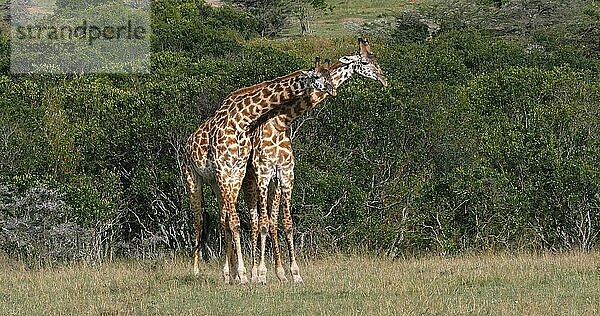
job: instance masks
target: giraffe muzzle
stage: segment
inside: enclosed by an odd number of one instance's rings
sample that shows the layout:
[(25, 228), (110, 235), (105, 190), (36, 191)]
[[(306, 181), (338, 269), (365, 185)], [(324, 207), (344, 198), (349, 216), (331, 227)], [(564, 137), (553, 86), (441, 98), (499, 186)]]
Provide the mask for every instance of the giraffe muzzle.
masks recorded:
[(386, 78), (382, 75), (378, 75), (377, 77), (378, 81), (382, 84), (383, 87), (388, 87), (389, 85), (389, 84)]

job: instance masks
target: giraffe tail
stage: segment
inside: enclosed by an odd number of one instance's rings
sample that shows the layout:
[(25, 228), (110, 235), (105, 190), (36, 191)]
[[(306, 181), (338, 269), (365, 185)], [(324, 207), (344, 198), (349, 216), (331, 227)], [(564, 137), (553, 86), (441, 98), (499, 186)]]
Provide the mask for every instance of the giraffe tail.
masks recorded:
[(207, 262), (209, 260), (209, 256), (207, 243), (208, 239), (208, 230), (209, 226), (208, 224), (209, 218), (209, 214), (206, 210), (203, 213), (203, 218), (201, 240), (200, 244), (201, 243), (203, 259)]

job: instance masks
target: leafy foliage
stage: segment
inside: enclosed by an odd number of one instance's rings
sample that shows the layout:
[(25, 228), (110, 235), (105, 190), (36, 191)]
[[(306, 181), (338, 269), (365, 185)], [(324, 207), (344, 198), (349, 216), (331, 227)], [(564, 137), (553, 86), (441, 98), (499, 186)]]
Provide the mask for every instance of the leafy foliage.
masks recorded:
[(292, 18), (298, 18), (300, 25), (302, 34), (310, 33), (309, 22), (311, 10), (326, 10), (331, 8), (325, 0), (228, 0), (229, 3), (239, 6), (258, 20), (260, 25), (260, 32), (261, 36), (268, 36), (270, 37), (278, 35), (285, 27), (289, 26)]
[(260, 36), (273, 36), (278, 34), (284, 27), (288, 25), (292, 10), (287, 0), (231, 0), (232, 4), (241, 6), (247, 12), (256, 18), (259, 23)]
[[(398, 256), (427, 251), (447, 254), (473, 250), (520, 249), (589, 249), (597, 246), (599, 229), (600, 109), (599, 61), (594, 40), (582, 34), (594, 34), (598, 22), (597, 3), (575, 2), (571, 5), (540, 2), (542, 7), (551, 6), (530, 32), (492, 30), (487, 17), (501, 18), (500, 25), (522, 26), (520, 16), (503, 13), (528, 4), (517, 1), (458, 2), (445, 14), (446, 2), (399, 17), (396, 29), (370, 41), (391, 86), (385, 88), (366, 78), (353, 78), (325, 103), (293, 126), (295, 156), (297, 160), (293, 207), (299, 249), (305, 252), (362, 247)], [(3, 250), (16, 253), (18, 239), (15, 223), (45, 215), (37, 200), (55, 201), (55, 225), (71, 224), (61, 239), (94, 232), (94, 253), (148, 256), (162, 249), (190, 250), (193, 218), (186, 200), (179, 167), (185, 138), (235, 89), (280, 76), (308, 65), (314, 54), (296, 51), (297, 58), (253, 38), (264, 32), (263, 19), (230, 7), (214, 9), (194, 1), (161, 0), (153, 2), (152, 73), (145, 75), (50, 75), (22, 76), (8, 75), (8, 40), (4, 33), (0, 41), (0, 157), (0, 181), (7, 213), (0, 220), (3, 242)], [(210, 220), (212, 250), (219, 250), (217, 220)], [(206, 199), (211, 218), (217, 218), (216, 200)], [(485, 8), (465, 21), (461, 12), (476, 12), (468, 8)], [(23, 256), (32, 256), (42, 247), (33, 246)], [(439, 30), (431, 34), (426, 23), (439, 25)], [(36, 228), (35, 234), (47, 234), (46, 230)], [(77, 258), (73, 252), (62, 257)], [(248, 217), (242, 204), (239, 211)]]

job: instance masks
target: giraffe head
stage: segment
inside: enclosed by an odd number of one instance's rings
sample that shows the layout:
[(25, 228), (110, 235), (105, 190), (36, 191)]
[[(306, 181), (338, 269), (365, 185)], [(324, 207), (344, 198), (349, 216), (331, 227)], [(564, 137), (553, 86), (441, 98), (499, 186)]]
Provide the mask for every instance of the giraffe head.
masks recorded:
[(336, 90), (332, 80), (329, 68), (322, 65), (320, 61), (320, 57), (316, 57), (314, 67), (311, 71), (303, 71), (304, 77), (305, 75), (306, 84), (305, 86), (309, 89), (313, 89), (317, 91), (325, 92), (332, 96), (337, 95)]
[(355, 54), (342, 57), (338, 60), (344, 64), (352, 64), (355, 72), (362, 76), (379, 81), (385, 88), (389, 85), (380, 67), (374, 54), (371, 52), (369, 44), (367, 40), (362, 38), (358, 39), (359, 50)]

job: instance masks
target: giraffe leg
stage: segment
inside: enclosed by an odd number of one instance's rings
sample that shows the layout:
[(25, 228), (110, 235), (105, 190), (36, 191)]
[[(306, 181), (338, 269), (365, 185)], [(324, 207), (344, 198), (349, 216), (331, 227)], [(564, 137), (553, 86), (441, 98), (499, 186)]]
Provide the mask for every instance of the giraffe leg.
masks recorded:
[(221, 219), (221, 227), (225, 234), (225, 261), (224, 266), (222, 270), (223, 274), (224, 283), (229, 284), (233, 281), (230, 274), (230, 259), (232, 256), (232, 242), (231, 233), (227, 224), (228, 217), (222, 214)]
[[(223, 275), (223, 279), (226, 284), (232, 283), (236, 277), (234, 269), (231, 269), (232, 264), (235, 259), (232, 255), (233, 252), (232, 247), (232, 239), (228, 224), (228, 215), (225, 208), (223, 200), (223, 192), (224, 188), (220, 186), (214, 181), (211, 184), (212, 190), (217, 199), (218, 204), (220, 211), (220, 224), (225, 236), (225, 261), (224, 266), (222, 271)], [(230, 272), (233, 270), (233, 276)]]
[(258, 176), (259, 200), (260, 211), (259, 222), (259, 230), (261, 237), (261, 250), (260, 263), (258, 269), (258, 282), (262, 284), (266, 284), (266, 280), (267, 270), (265, 262), (266, 240), (268, 232), (269, 227), (268, 206), (268, 193), (269, 189), (268, 187), (269, 179), (268, 172), (264, 173), (264, 171), (262, 174), (267, 176)]
[(288, 168), (288, 172), (285, 172), (282, 180), (282, 199), (283, 217), (282, 222), (288, 245), (290, 265), (292, 275), (294, 283), (301, 283), (303, 282), (298, 265), (296, 261), (293, 236), (293, 222), (291, 214), (291, 204), (293, 184), (294, 179), (293, 170), (293, 164), (292, 167)]
[(238, 263), (237, 254), (234, 249), (233, 233), (229, 224), (229, 217), (227, 216), (225, 221), (222, 224), (222, 228), (225, 233), (225, 248), (226, 252), (225, 261), (223, 269), (223, 279), (226, 284), (231, 284), (235, 282), (240, 280), (237, 267)]
[(273, 253), (275, 261), (276, 271), (277, 276), (280, 281), (284, 282), (288, 281), (285, 275), (285, 271), (283, 267), (278, 239), (278, 217), (280, 202), (281, 194), (280, 181), (274, 178), (269, 187), (269, 195), (270, 227), (270, 232), (272, 243)]
[(232, 235), (236, 253), (232, 254), (232, 256), (237, 258), (237, 274), (239, 278), (239, 282), (242, 284), (248, 283), (248, 281), (246, 273), (246, 269), (244, 265), (243, 258), (241, 243), (240, 230), (240, 224), (239, 217), (235, 209), (235, 203), (233, 206), (229, 206), (231, 210), (233, 208), (229, 221), (229, 225)]
[(194, 260), (193, 271), (195, 275), (198, 275), (200, 271), (199, 265), (200, 257), (200, 250), (202, 247), (202, 253), (205, 258), (207, 257), (206, 242), (206, 238), (203, 238), (203, 230), (204, 226), (203, 222), (202, 187), (202, 183), (198, 177), (194, 173), (191, 167), (188, 163), (183, 163), (182, 169), (187, 190), (189, 195), (190, 203), (194, 212), (195, 241), (194, 248)]
[(223, 202), (223, 211), (226, 215), (225, 220), (221, 222), (226, 226), (225, 229), (230, 231), (232, 243), (227, 241), (229, 247), (233, 245), (235, 249), (228, 254), (231, 261), (227, 262), (232, 266), (237, 266), (237, 269), (233, 269), (238, 274), (232, 279), (236, 280), (238, 277), (240, 283), (244, 284), (248, 283), (245, 266), (244, 266), (240, 234), (240, 220), (236, 208), (236, 204), (239, 192), (245, 171), (239, 175), (242, 177), (238, 179), (233, 177), (228, 181), (220, 181), (221, 185), (220, 185)]
[(244, 198), (251, 216), (251, 227), (252, 249), (252, 266), (251, 279), (252, 283), (258, 283), (258, 259), (257, 250), (259, 226), (259, 220), (257, 207), (258, 203), (258, 191), (256, 180), (256, 176), (252, 168), (248, 168), (242, 184), (242, 188), (244, 192)]

